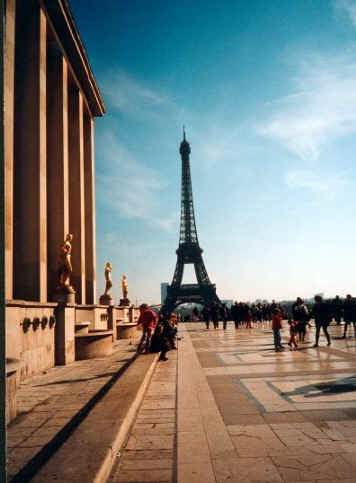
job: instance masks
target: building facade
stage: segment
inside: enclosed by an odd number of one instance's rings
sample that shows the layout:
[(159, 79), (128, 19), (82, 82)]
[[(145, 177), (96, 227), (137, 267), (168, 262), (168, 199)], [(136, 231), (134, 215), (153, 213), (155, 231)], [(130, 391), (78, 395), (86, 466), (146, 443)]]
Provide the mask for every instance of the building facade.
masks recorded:
[(76, 302), (84, 304), (95, 302), (95, 218), (94, 171), (94, 117), (104, 115), (104, 105), (67, 2), (63, 0), (7, 0), (5, 16), (5, 165), (6, 281), (6, 299), (42, 302), (54, 301), (59, 249), (67, 233), (73, 233), (73, 284), (76, 288)]
[[(20, 380), (56, 364), (71, 363), (75, 357), (75, 323), (89, 320), (90, 329), (108, 329), (108, 309), (96, 305), (95, 239), (94, 140), (94, 118), (104, 114), (105, 107), (67, 0), (5, 0), (4, 78), (5, 231), (6, 356), (8, 361), (18, 361), (18, 376)], [(60, 249), (68, 233), (73, 234), (71, 259), (73, 268), (71, 283), (75, 290), (75, 302), (59, 311), (56, 296), (57, 277)]]

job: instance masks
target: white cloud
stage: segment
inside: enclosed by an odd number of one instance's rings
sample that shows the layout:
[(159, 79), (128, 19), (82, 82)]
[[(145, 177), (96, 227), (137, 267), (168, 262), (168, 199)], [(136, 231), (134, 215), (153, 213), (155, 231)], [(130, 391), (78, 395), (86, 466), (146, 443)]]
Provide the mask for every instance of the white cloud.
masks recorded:
[(139, 219), (153, 226), (170, 231), (177, 222), (178, 214), (172, 214), (164, 215), (165, 211), (162, 207), (161, 194), (163, 189), (167, 187), (167, 183), (162, 178), (161, 173), (140, 163), (131, 157), (127, 151), (121, 144), (112, 131), (107, 131), (101, 135), (98, 150), (101, 160), (101, 168), (97, 176), (97, 183), (98, 199), (118, 212), (120, 216)]
[(356, 1), (354, 0), (334, 0), (334, 6), (336, 10), (344, 12), (347, 14), (353, 25), (356, 29)]
[(330, 200), (335, 198), (335, 197), (340, 190), (344, 188), (347, 182), (347, 178), (345, 174), (328, 174), (305, 169), (303, 170), (292, 170), (285, 174), (285, 181), (288, 187), (292, 189), (305, 189), (321, 195)]
[(294, 86), (294, 93), (269, 104), (272, 113), (262, 125), (258, 126), (258, 133), (280, 142), (285, 147), (302, 159), (310, 162), (317, 161), (324, 146), (339, 137), (351, 132), (356, 132), (356, 52), (352, 55), (344, 55), (337, 57), (324, 57), (317, 55), (304, 56), (297, 66), (297, 74), (293, 80)]
[[(205, 119), (197, 118), (194, 123), (195, 128), (193, 133), (195, 141), (192, 147), (193, 160), (198, 159), (200, 163), (204, 168), (209, 169), (220, 163), (235, 160), (239, 151), (239, 141), (238, 130), (235, 126), (227, 125), (223, 118), (219, 124), (211, 121), (217, 117), (216, 113), (212, 113)], [(189, 131), (188, 133), (188, 142), (189, 140)]]
[(100, 82), (104, 97), (107, 101), (110, 107), (114, 109), (118, 109), (121, 113), (137, 118), (147, 119), (151, 117), (160, 117), (160, 115), (168, 110), (176, 110), (176, 106), (169, 96), (163, 93), (157, 91), (138, 81), (122, 70), (116, 70), (105, 73), (100, 80)]

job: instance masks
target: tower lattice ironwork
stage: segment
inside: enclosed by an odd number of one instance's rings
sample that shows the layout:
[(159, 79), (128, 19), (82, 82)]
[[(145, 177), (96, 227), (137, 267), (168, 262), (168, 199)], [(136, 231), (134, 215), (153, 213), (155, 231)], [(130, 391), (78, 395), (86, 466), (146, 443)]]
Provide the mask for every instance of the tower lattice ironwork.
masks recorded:
[[(186, 139), (185, 131), (183, 128), (183, 140), (181, 143), (179, 152), (182, 160), (181, 204), (180, 230), (179, 245), (176, 251), (177, 255), (177, 261), (172, 283), (167, 288), (167, 297), (162, 310), (171, 311), (178, 305), (187, 302), (195, 302), (205, 304), (210, 304), (214, 302), (219, 302), (216, 292), (215, 285), (211, 283), (202, 257), (203, 250), (199, 246), (198, 238), (195, 220), (190, 165), (190, 155), (191, 151), (190, 146)], [(184, 269), (185, 264), (194, 264), (197, 284), (182, 284)]]

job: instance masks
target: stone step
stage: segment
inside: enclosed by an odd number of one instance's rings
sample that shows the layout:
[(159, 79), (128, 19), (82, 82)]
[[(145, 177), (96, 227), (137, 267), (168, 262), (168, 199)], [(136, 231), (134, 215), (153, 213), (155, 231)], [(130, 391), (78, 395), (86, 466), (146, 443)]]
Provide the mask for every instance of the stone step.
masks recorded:
[(75, 334), (75, 356), (76, 360), (83, 360), (108, 356), (112, 354), (113, 350), (113, 331), (109, 330), (92, 330), (85, 334)]

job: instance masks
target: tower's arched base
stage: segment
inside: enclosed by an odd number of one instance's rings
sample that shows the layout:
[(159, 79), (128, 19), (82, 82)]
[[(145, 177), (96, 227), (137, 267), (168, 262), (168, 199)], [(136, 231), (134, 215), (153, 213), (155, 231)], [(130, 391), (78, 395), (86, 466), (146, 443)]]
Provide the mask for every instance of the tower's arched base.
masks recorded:
[(219, 300), (216, 294), (216, 290), (215, 285), (211, 284), (202, 285), (196, 284), (185, 284), (178, 286), (173, 286), (171, 285), (167, 287), (167, 296), (164, 304), (162, 307), (162, 312), (167, 313), (171, 312), (179, 305), (183, 303), (199, 303), (203, 305), (209, 305), (215, 302), (219, 304)]

